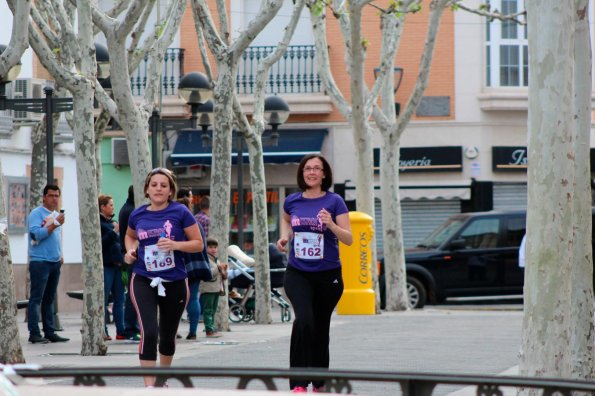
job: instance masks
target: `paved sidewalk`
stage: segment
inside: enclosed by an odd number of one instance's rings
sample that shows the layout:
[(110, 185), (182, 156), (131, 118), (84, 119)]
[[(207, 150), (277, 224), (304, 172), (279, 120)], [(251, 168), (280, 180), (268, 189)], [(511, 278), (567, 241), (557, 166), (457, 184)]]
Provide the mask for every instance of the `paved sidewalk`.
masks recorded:
[[(430, 373), (481, 374), (497, 375), (516, 366), (520, 341), (522, 314), (519, 310), (457, 309), (439, 306), (413, 311), (367, 316), (335, 315), (332, 320), (331, 337), (331, 369), (346, 370), (370, 370)], [(173, 366), (180, 367), (211, 367), (288, 368), (289, 339), (291, 331), (291, 323), (281, 323), (276, 312), (272, 325), (257, 325), (253, 323), (231, 324), (231, 330), (218, 339), (207, 339), (203, 336), (195, 341), (179, 340)], [(108, 341), (108, 356), (81, 357), (80, 315), (61, 314), (60, 319), (65, 330), (60, 335), (71, 338), (71, 342), (51, 344), (28, 344), (26, 325), (20, 312), (19, 319), (21, 340), (27, 362), (49, 367), (138, 367), (137, 344), (126, 341)], [(400, 394), (400, 385), (375, 382), (354, 382), (352, 393), (372, 395)], [(235, 389), (238, 379), (195, 378), (195, 386), (216, 389)], [(125, 387), (142, 387), (141, 378), (110, 378), (107, 384)], [(469, 394), (468, 390), (460, 386), (438, 386), (433, 394), (444, 395), (456, 391), (460, 394)], [(275, 381), (279, 390), (288, 389), (286, 380)], [(262, 384), (254, 382), (248, 388), (257, 390), (265, 388)], [(180, 334), (186, 336), (188, 323), (181, 323)], [(68, 380), (55, 380), (55, 385), (68, 385)], [(177, 387), (182, 385), (170, 382), (170, 386)]]

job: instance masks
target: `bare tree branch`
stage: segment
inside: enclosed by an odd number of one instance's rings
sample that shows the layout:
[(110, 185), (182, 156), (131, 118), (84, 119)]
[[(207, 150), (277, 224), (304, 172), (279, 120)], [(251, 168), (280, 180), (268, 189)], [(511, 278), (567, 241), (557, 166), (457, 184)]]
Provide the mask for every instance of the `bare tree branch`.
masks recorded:
[(211, 51), (215, 57), (219, 60), (223, 59), (228, 49), (226, 41), (222, 40), (215, 26), (209, 9), (204, 0), (192, 0), (192, 5), (194, 17), (202, 24), (202, 32)]
[(219, 19), (219, 25), (220, 37), (222, 37), (226, 44), (229, 45), (231, 38), (228, 20), (227, 16), (226, 1), (224, 0), (217, 0), (216, 3), (217, 11)]
[(29, 15), (31, 8), (31, 0), (17, 1), (16, 10), (14, 11), (11, 39), (5, 51), (0, 56), (0, 81), (5, 76), (12, 67), (20, 62), (22, 55), (28, 46), (28, 39)]
[(230, 50), (234, 59), (238, 59), (254, 39), (276, 15), (283, 4), (283, 0), (265, 0), (261, 5), (261, 7), (257, 15), (251, 20), (246, 28), (241, 33), (231, 46)]
[(351, 106), (338, 88), (333, 76), (330, 71), (330, 62), (328, 50), (326, 23), (324, 14), (320, 15), (315, 14), (310, 6), (311, 21), (314, 34), (316, 52), (317, 70), (327, 94), (331, 97), (341, 114), (349, 121), (351, 120)]
[(509, 14), (504, 14), (497, 10), (491, 11), (489, 3), (486, 4), (479, 8), (472, 8), (467, 6), (463, 4), (461, 0), (453, 0), (452, 3), (453, 8), (460, 8), (460, 9), (480, 16), (485, 17), (490, 21), (497, 19), (503, 21), (512, 21), (518, 24), (523, 25), (527, 24), (526, 18), (527, 16), (526, 9), (515, 13)]
[[(173, 0), (170, 4), (166, 18), (164, 20), (165, 25), (161, 27), (161, 31), (156, 43), (149, 52), (149, 75), (161, 76), (161, 68), (163, 64), (164, 54), (168, 46), (172, 41), (180, 24), (187, 4), (187, 0)], [(160, 86), (160, 78), (148, 79), (145, 94), (145, 111), (152, 112), (153, 106), (156, 101)]]

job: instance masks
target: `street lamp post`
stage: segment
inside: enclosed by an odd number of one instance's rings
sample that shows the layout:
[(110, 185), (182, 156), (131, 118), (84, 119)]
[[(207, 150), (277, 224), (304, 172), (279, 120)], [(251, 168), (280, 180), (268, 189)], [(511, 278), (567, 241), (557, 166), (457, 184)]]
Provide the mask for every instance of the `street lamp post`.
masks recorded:
[(150, 118), (151, 142), (152, 162), (152, 167), (156, 169), (159, 165), (159, 151), (158, 147), (159, 143), (158, 139), (160, 128), (160, 113), (158, 109), (154, 107), (152, 114)]
[(48, 86), (44, 88), (45, 98), (28, 99), (24, 98), (14, 99), (8, 99), (6, 95), (6, 85), (9, 81), (5, 80), (0, 82), (0, 110), (7, 110), (22, 111), (38, 113), (45, 113), (46, 123), (47, 174), (47, 184), (54, 184), (53, 163), (53, 114), (72, 110), (73, 107), (72, 98), (57, 98), (53, 96), (54, 89)]
[(212, 100), (208, 100), (207, 102), (197, 107), (197, 111), (200, 115), (198, 118), (198, 123), (202, 131), (201, 135), (202, 143), (203, 147), (207, 147), (211, 144), (209, 142), (210, 138), (208, 134), (208, 127), (212, 124), (213, 120), (213, 108), (214, 108)]

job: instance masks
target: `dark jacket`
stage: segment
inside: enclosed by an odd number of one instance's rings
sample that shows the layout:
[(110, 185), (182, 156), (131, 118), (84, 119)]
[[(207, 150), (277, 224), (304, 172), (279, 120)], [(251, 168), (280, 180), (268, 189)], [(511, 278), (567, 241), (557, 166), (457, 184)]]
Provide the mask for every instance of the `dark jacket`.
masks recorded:
[(125, 203), (120, 210), (119, 213), (118, 221), (120, 229), (120, 235), (119, 239), (122, 250), (125, 254), (125, 246), (124, 239), (127, 231), (128, 225), (128, 221), (130, 214), (134, 211), (135, 207), (133, 199), (128, 198)]
[(120, 266), (123, 262), (123, 256), (119, 236), (114, 230), (114, 224), (111, 219), (107, 219), (104, 215), (100, 215), (100, 221), (102, 241), (102, 251), (103, 265), (106, 267)]

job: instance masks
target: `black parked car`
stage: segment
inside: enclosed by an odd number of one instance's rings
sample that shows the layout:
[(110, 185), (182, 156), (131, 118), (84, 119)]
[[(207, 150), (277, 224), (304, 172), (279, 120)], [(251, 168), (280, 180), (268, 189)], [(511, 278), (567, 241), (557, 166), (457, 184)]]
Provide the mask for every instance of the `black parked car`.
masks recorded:
[[(407, 287), (411, 308), (422, 308), (427, 302), (438, 303), (449, 297), (469, 297), (521, 295), (523, 291), (524, 270), (518, 266), (518, 250), (525, 232), (526, 210), (498, 211), (467, 213), (458, 214), (451, 217), (415, 247), (406, 250), (405, 257), (407, 276)], [(382, 308), (385, 301), (384, 262), (382, 258), (379, 276)]]

